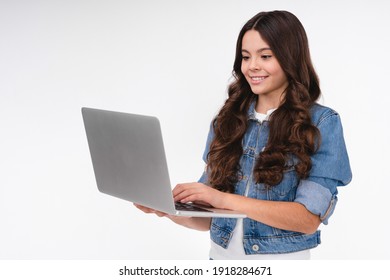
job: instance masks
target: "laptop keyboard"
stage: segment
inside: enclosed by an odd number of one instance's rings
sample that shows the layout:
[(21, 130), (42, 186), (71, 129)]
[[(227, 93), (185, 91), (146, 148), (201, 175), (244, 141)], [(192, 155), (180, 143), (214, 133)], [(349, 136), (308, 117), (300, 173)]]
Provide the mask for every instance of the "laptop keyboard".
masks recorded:
[(176, 210), (181, 211), (194, 211), (209, 212), (213, 212), (196, 206), (192, 204), (187, 203), (175, 202), (175, 206)]

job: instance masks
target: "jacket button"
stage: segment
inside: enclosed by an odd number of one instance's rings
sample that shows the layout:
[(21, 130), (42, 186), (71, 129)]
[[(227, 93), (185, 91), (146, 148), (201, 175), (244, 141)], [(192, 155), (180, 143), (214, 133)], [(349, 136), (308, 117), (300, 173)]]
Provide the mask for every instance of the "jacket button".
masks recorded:
[(255, 244), (255, 245), (252, 246), (252, 250), (254, 251), (258, 251), (259, 250), (259, 246)]

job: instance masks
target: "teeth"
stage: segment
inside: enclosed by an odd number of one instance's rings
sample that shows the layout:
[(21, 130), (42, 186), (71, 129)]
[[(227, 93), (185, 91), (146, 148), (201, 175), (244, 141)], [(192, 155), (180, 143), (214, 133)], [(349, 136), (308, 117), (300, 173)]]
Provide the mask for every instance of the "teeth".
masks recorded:
[(256, 81), (260, 81), (265, 79), (265, 77), (251, 77), (252, 80)]

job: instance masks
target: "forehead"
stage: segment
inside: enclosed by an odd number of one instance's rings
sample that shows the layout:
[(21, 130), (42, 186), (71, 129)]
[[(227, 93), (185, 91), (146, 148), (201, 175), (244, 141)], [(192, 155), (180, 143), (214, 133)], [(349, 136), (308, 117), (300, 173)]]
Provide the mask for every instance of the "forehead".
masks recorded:
[(242, 41), (242, 50), (251, 51), (257, 51), (261, 49), (269, 49), (269, 47), (268, 43), (264, 41), (259, 32), (255, 30), (248, 30), (244, 35)]

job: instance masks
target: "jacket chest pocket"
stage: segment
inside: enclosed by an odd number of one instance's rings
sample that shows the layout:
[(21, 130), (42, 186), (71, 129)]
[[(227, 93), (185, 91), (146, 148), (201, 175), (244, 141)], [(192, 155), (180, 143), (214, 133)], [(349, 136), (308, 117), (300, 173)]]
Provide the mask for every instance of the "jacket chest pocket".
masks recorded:
[(295, 198), (296, 191), (299, 181), (293, 166), (292, 167), (284, 172), (282, 181), (277, 185), (273, 186), (269, 188), (265, 187), (264, 184), (256, 184), (255, 187), (256, 195), (254, 196), (259, 199), (263, 199), (275, 201), (293, 201)]
[(284, 172), (282, 181), (279, 184), (272, 187), (268, 190), (269, 199), (271, 200), (288, 201), (293, 201), (295, 198), (296, 191), (299, 181), (295, 171), (294, 166)]

